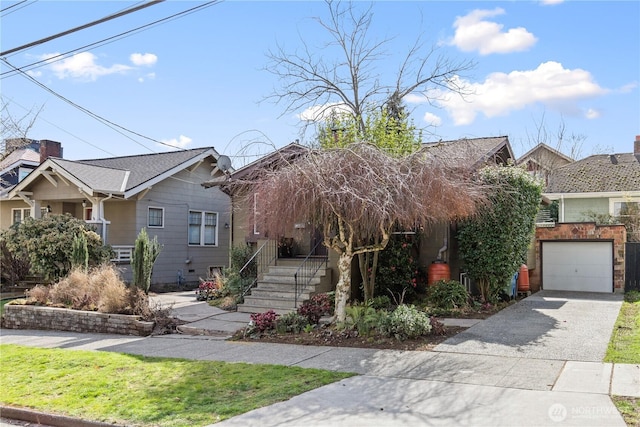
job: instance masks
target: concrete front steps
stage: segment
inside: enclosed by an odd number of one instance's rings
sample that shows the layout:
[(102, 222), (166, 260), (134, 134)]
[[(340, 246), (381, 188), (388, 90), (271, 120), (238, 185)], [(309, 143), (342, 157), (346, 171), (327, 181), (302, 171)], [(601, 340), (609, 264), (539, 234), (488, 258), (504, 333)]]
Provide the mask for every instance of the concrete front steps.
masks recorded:
[[(269, 267), (269, 269), (258, 282), (257, 287), (251, 290), (251, 294), (244, 297), (244, 303), (238, 305), (237, 311), (247, 313), (261, 313), (272, 309), (278, 314), (285, 314), (296, 310), (295, 301), (295, 281), (294, 276), (301, 262), (292, 260), (285, 262), (279, 261), (279, 265)], [(316, 273), (297, 300), (299, 306), (315, 294), (331, 290), (331, 269), (322, 266)]]

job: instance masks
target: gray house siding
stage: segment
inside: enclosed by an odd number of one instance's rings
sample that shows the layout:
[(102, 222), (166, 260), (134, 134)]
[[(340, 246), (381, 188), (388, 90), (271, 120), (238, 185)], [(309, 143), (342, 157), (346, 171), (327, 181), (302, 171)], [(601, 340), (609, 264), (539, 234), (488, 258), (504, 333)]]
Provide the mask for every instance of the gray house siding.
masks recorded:
[[(203, 164), (193, 172), (183, 171), (155, 185), (135, 205), (135, 232), (131, 235), (129, 244), (133, 244), (139, 231), (144, 227), (151, 238), (156, 236), (163, 249), (154, 267), (152, 283), (159, 284), (177, 283), (180, 274), (184, 282), (197, 282), (200, 277), (206, 277), (210, 266), (228, 268), (230, 231), (224, 225), (230, 223), (230, 213), (231, 205), (229, 197), (216, 188), (206, 189), (200, 184), (210, 178), (209, 167)], [(188, 216), (190, 210), (213, 212), (217, 212), (217, 237), (215, 246), (198, 246), (188, 245)], [(163, 227), (150, 227), (148, 221), (149, 207), (164, 209)], [(130, 279), (130, 272), (125, 270), (125, 277)]]
[(589, 211), (604, 215), (609, 213), (609, 198), (588, 198), (582, 199), (564, 198), (564, 222), (581, 222), (587, 220), (587, 213)]

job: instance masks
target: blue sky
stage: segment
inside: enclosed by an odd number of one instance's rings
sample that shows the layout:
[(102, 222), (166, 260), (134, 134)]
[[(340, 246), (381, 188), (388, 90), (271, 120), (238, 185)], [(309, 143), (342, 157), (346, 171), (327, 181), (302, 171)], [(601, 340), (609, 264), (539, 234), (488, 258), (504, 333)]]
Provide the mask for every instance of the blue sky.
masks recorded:
[[(276, 2), (224, 1), (182, 17), (90, 49), (82, 49), (60, 61), (28, 67), (32, 63), (85, 46), (205, 3), (167, 0), (137, 12), (3, 57), (14, 67), (22, 67), (41, 84), (87, 110), (140, 135), (113, 130), (20, 75), (11, 72), (6, 63), (0, 63), (2, 97), (11, 115), (17, 117), (41, 109), (29, 136), (35, 139), (53, 139), (63, 143), (65, 158), (80, 159), (159, 152), (171, 149), (152, 140), (186, 148), (211, 146), (232, 158), (235, 167), (297, 139), (308, 143), (313, 137), (312, 130), (302, 131), (304, 109), (284, 114), (284, 106), (265, 99), (281, 84), (274, 75), (266, 71), (268, 51), (280, 45), (290, 52), (302, 47), (301, 37), (317, 56), (330, 59), (331, 52), (321, 47), (328, 37), (313, 17), (327, 18), (327, 6), (320, 1)], [(356, 2), (357, 9), (372, 6), (373, 18), (370, 34), (372, 41), (390, 40), (384, 45), (386, 56), (374, 66), (381, 81), (393, 81), (403, 56), (419, 36), (427, 49), (437, 45), (439, 54), (456, 61), (473, 60), (477, 65), (459, 77), (458, 81), (473, 93), (464, 100), (457, 96), (443, 96), (431, 103), (425, 102), (424, 94), (416, 93), (404, 98), (416, 125), (425, 129), (425, 140), (508, 135), (516, 155), (521, 155), (535, 144), (536, 127), (544, 120), (550, 146), (556, 146), (555, 133), (563, 123), (567, 141), (559, 148), (569, 154), (571, 135), (579, 136), (579, 154), (632, 152), (635, 135), (640, 135), (640, 2), (636, 1), (446, 1), (417, 1), (409, 2)], [(140, 4), (127, 1), (1, 1), (0, 38), (3, 52)]]

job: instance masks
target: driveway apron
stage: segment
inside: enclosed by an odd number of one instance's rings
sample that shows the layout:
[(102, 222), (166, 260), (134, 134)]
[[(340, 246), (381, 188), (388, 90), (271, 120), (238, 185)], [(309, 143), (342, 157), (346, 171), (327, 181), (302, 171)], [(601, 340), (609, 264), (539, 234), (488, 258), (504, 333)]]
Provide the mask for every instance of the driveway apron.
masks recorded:
[(490, 355), (522, 358), (602, 362), (613, 328), (623, 300), (622, 295), (616, 294), (552, 291), (541, 291), (507, 308), (438, 345), (434, 351), (445, 352)]

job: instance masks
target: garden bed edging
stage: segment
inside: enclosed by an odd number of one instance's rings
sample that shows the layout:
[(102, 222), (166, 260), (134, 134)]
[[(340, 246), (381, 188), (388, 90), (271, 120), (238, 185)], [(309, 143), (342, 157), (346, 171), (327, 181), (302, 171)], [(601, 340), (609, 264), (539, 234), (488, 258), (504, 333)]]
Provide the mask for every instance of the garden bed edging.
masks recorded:
[(4, 306), (3, 327), (10, 329), (33, 329), (56, 330), (78, 332), (101, 333), (142, 336), (147, 336), (151, 334), (155, 323), (140, 320), (140, 316), (134, 315), (112, 314), (51, 307), (28, 305), (8, 304)]

